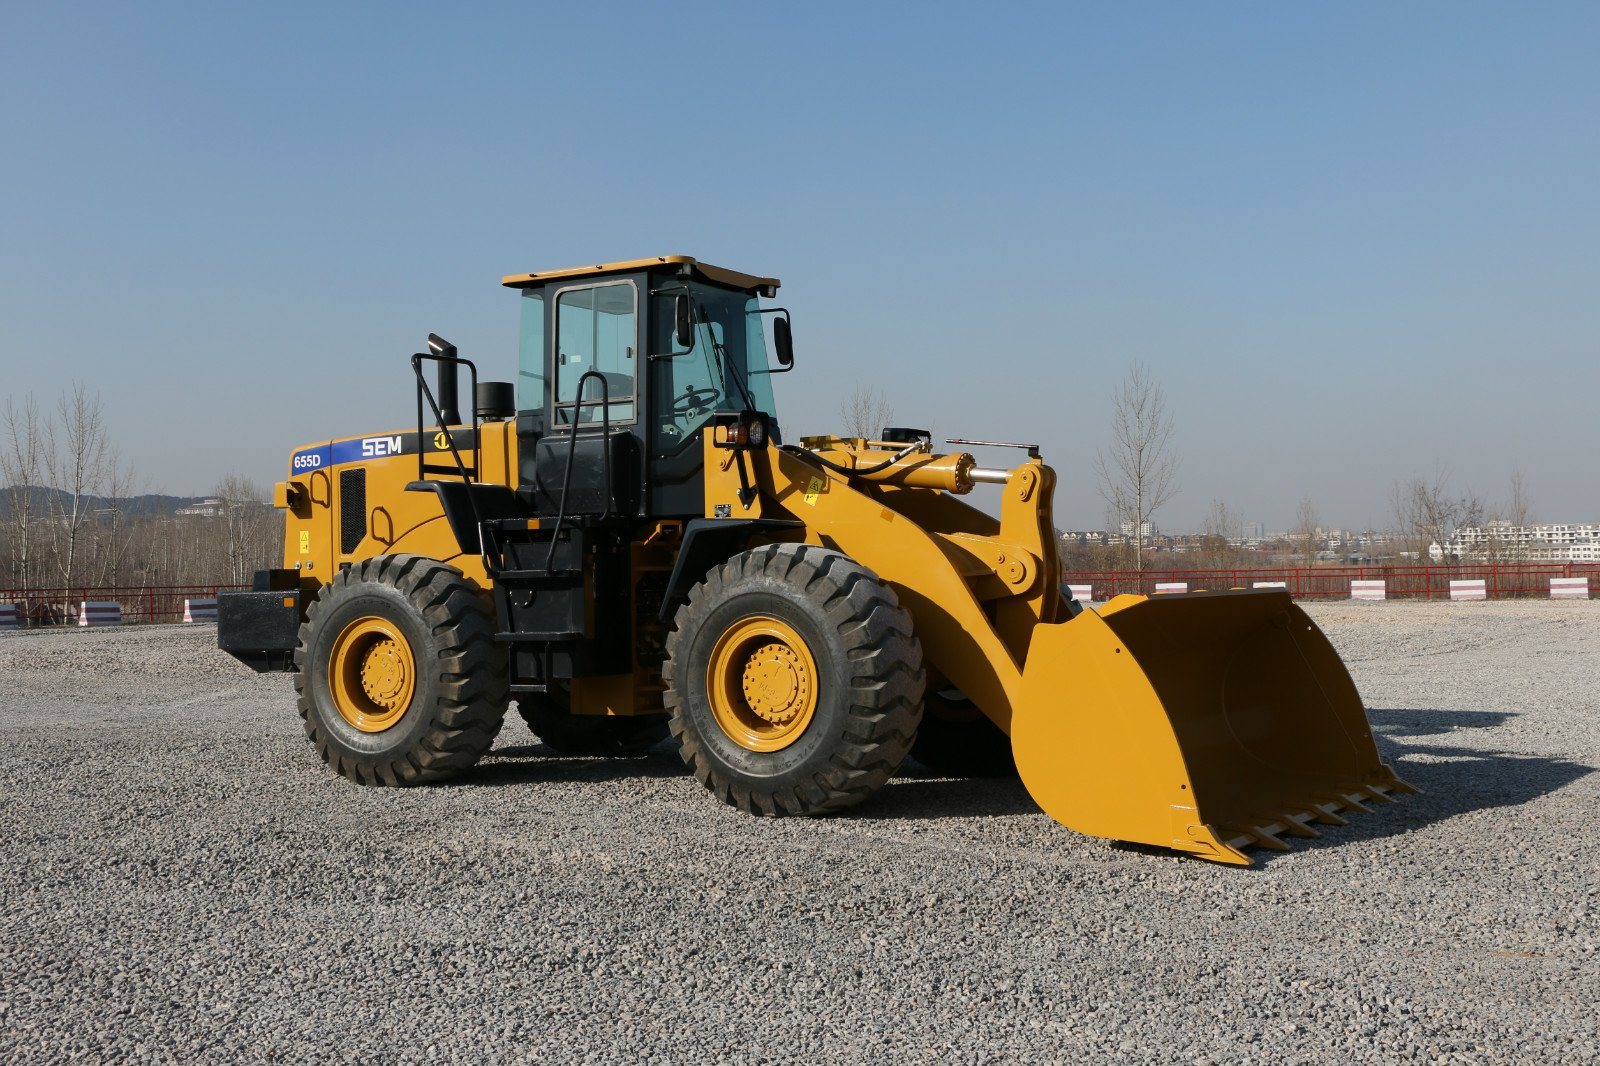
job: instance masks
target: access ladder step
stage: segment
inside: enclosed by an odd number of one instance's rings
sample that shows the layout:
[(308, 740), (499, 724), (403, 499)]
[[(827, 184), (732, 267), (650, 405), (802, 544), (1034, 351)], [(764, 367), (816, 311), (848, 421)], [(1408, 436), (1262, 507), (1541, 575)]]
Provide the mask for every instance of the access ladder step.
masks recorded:
[(537, 569), (525, 570), (501, 570), (495, 576), (495, 580), (510, 583), (523, 583), (536, 585), (542, 583), (567, 582), (583, 577), (584, 571), (580, 569), (561, 568), (552, 570)]
[(582, 631), (557, 630), (547, 631), (500, 632), (495, 634), (495, 639), (500, 642), (509, 643), (565, 643), (581, 638), (585, 635)]

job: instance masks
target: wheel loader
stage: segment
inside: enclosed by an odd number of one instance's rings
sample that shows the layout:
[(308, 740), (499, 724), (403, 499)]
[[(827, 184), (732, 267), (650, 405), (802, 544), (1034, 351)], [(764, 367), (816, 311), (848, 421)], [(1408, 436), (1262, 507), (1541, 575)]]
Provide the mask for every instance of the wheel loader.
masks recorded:
[[(1051, 507), (1056, 474), (1032, 444), (952, 440), (940, 451), (927, 431), (886, 426), (877, 437), (791, 436), (780, 428), (774, 382), (795, 367), (790, 314), (770, 302), (780, 283), (679, 255), (506, 276), (522, 307), (517, 381), (478, 381), (476, 365), (436, 334), (411, 360), (418, 393), (415, 428), (319, 441), (294, 450), (274, 501), (287, 515), (284, 566), (257, 574), (253, 589), (220, 596), (218, 644), (254, 668), (292, 670), (306, 736), (333, 771), (365, 786), (439, 782), (470, 767), (490, 748), (511, 703), (554, 751), (624, 756), (670, 740), (693, 775), (717, 798), (754, 815), (820, 815), (853, 807), (884, 786), (908, 755), (941, 774), (1016, 774), (1045, 813), (1076, 832), (1245, 865), (1251, 848), (1277, 849), (1411, 788), (1380, 761), (1360, 697), (1334, 647), (1283, 590), (1215, 590), (1077, 604), (1062, 586)], [(461, 376), (471, 383), (471, 414), (458, 409)]]

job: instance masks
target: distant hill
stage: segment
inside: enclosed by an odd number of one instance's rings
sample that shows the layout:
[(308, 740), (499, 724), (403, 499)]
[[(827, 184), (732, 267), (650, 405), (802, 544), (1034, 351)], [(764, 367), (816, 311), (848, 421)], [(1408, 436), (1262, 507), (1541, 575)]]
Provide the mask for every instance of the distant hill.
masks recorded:
[[(160, 494), (142, 494), (117, 501), (107, 498), (86, 496), (83, 503), (92, 510), (105, 510), (116, 506), (126, 514), (140, 516), (170, 516), (179, 508), (193, 505), (208, 497), (172, 496)], [(43, 487), (33, 486), (26, 490), (32, 497), (31, 512), (40, 516), (49, 512), (52, 494), (59, 496), (64, 503), (70, 505), (70, 495)], [(10, 517), (13, 489), (0, 489), (0, 519)]]

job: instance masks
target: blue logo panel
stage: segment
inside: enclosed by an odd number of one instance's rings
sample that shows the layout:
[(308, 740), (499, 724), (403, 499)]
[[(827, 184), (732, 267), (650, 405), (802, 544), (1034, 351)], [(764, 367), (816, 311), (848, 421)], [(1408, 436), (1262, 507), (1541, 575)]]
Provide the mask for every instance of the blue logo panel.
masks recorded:
[(292, 456), (290, 466), (290, 475), (306, 473), (319, 469), (327, 468), (332, 465), (332, 452), (329, 445), (322, 445), (317, 447), (305, 449), (297, 452)]

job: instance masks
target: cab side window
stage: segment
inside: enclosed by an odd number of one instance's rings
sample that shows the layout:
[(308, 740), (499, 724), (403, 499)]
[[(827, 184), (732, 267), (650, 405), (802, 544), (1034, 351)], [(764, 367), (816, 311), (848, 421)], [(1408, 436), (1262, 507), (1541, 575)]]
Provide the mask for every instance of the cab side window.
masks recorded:
[(654, 365), (653, 402), (653, 448), (657, 455), (676, 453), (711, 417), (721, 401), (721, 377), (712, 343), (724, 341), (722, 324), (718, 322), (699, 322), (696, 326), (696, 340), (693, 349), (683, 349), (672, 336), (673, 296), (656, 296), (654, 321), (658, 324), (658, 350), (672, 353), (674, 358), (657, 361)]
[(519, 350), (519, 377), (517, 391), (519, 411), (542, 411), (545, 403), (544, 386), (545, 306), (544, 294), (540, 289), (523, 292)]
[[(606, 416), (612, 425), (631, 422), (635, 419), (636, 341), (637, 302), (635, 286), (629, 281), (564, 289), (556, 296), (555, 424), (570, 425), (577, 411), (579, 425), (599, 424), (602, 419), (601, 395), (607, 396)], [(592, 370), (604, 376), (605, 389), (592, 377), (584, 383), (581, 398), (579, 394), (580, 377)]]

